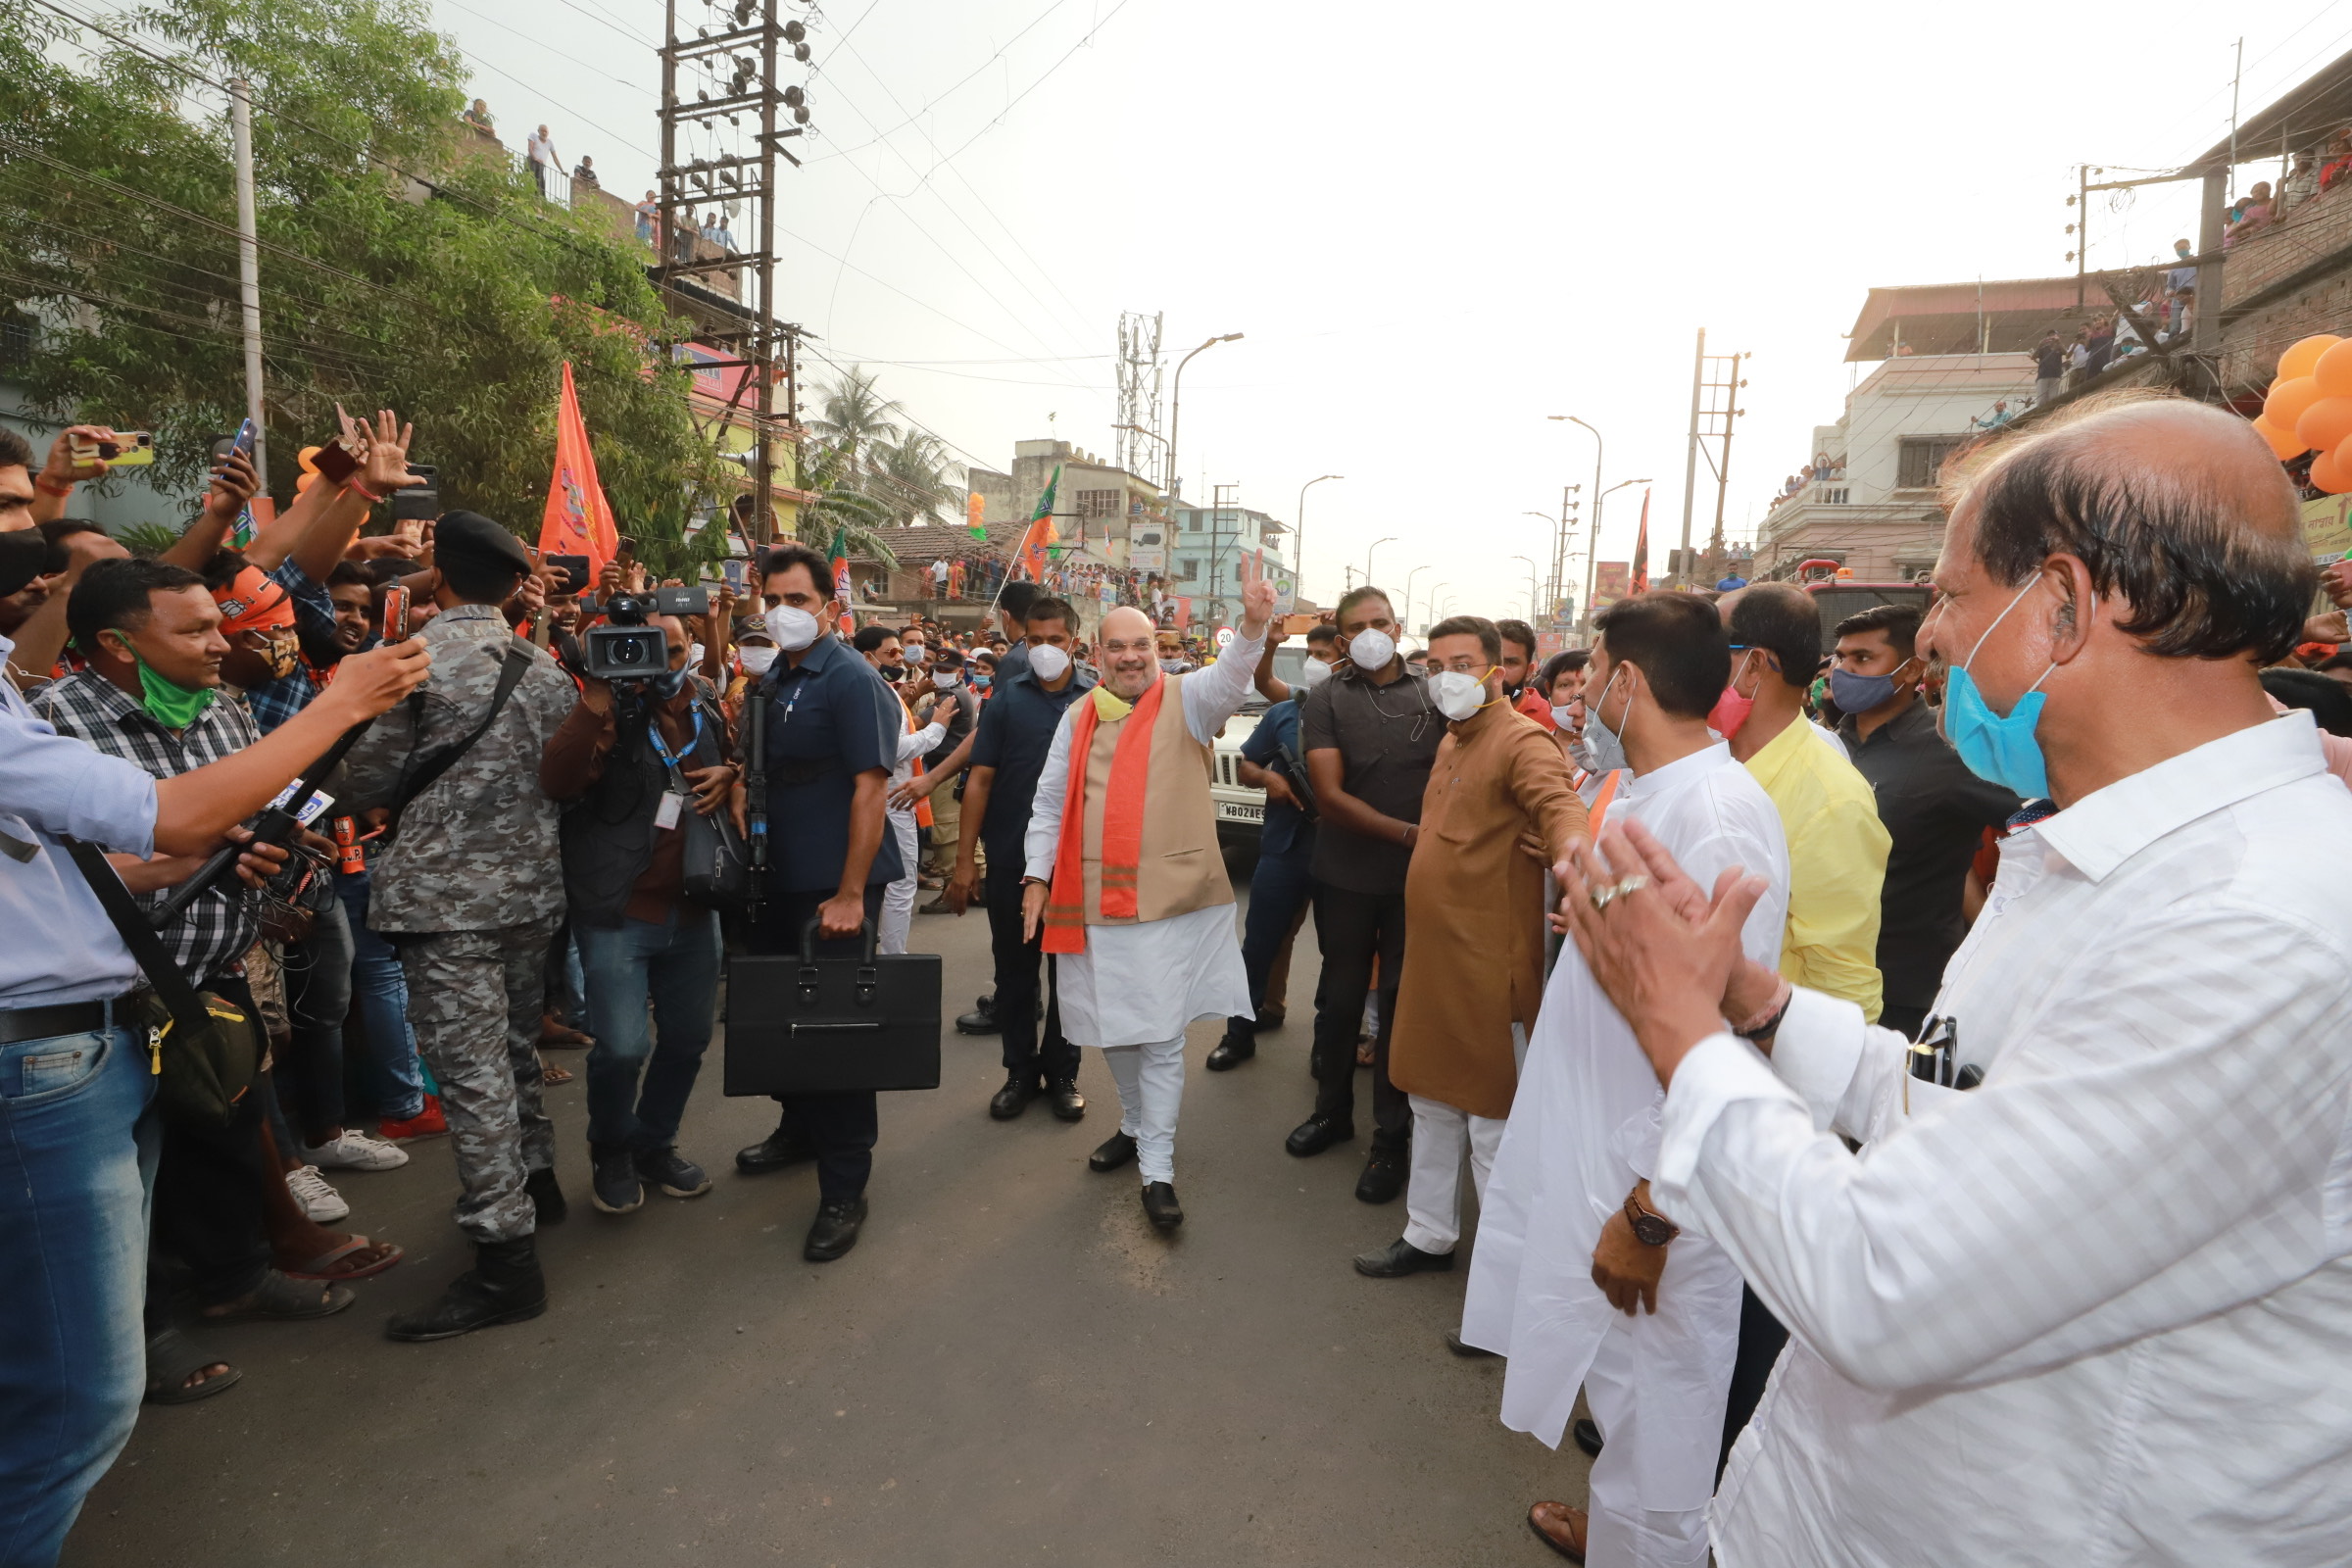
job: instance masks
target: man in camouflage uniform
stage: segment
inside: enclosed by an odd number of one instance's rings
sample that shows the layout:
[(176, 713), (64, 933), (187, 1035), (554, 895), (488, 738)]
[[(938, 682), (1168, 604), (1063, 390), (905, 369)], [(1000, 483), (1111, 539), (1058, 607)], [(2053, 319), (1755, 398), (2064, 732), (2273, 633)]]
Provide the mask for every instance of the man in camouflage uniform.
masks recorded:
[[(443, 515), (435, 528), (439, 613), (418, 633), (434, 653), (434, 674), (405, 705), (383, 715), (347, 758), (342, 793), (356, 808), (393, 807), (414, 790), (391, 844), (372, 861), (369, 926), (398, 945), (408, 982), (410, 1021), (440, 1087), (462, 1187), (454, 1215), (476, 1246), (476, 1264), (430, 1306), (392, 1317), (387, 1332), (399, 1341), (438, 1340), (536, 1316), (545, 1309), (545, 1287), (534, 1250), (536, 1226), (563, 1218), (565, 1204), (554, 1173), (554, 1128), (542, 1108), (537, 1058), (545, 956), (564, 904), (558, 835), (559, 809), (538, 787), (541, 753), (574, 702), (575, 689), (546, 652), (515, 636), (503, 610), (531, 570), (530, 557), (503, 526), (473, 513)], [(520, 663), (507, 703), (461, 757), (417, 792), (419, 773), (484, 726), (510, 660)]]

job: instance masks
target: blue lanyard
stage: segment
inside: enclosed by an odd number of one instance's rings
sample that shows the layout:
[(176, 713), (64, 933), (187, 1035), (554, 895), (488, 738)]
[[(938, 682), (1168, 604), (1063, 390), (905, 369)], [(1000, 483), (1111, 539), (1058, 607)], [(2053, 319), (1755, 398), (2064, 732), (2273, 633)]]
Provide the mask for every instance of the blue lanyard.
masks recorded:
[[(671, 752), (661, 732), (658, 713), (648, 715), (648, 735), (664, 764), (674, 774), (683, 774), (679, 758)], [(701, 709), (698, 705), (692, 709), (693, 724), (693, 736), (687, 749), (689, 756), (698, 748), (703, 734), (704, 720)]]

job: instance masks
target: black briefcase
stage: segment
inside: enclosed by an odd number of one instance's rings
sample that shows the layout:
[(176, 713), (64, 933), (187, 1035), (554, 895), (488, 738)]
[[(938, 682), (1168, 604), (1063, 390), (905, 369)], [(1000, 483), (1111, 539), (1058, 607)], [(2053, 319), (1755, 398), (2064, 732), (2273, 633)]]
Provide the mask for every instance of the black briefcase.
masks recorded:
[(819, 922), (812, 918), (804, 931), (800, 956), (736, 956), (728, 958), (722, 1092), (729, 1097), (936, 1089), (941, 1074), (942, 960), (937, 955), (879, 956), (873, 922), (864, 922), (862, 956), (819, 958), (814, 952)]

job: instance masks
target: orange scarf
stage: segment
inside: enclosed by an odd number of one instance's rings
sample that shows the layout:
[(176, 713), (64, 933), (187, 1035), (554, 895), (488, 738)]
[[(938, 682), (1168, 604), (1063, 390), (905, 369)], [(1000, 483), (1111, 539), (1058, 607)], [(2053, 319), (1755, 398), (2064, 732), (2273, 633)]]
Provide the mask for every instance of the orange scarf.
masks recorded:
[[(1163, 676), (1138, 700), (1116, 741), (1105, 800), (1101, 877), (1102, 913), (1108, 918), (1134, 918), (1138, 911), (1138, 882), (1152, 733), (1169, 681)], [(1098, 718), (1095, 703), (1083, 700), (1072, 723), (1068, 774), (1054, 875), (1045, 915), (1042, 948), (1048, 954), (1073, 954), (1085, 952), (1085, 896), (1083, 858), (1086, 774)]]

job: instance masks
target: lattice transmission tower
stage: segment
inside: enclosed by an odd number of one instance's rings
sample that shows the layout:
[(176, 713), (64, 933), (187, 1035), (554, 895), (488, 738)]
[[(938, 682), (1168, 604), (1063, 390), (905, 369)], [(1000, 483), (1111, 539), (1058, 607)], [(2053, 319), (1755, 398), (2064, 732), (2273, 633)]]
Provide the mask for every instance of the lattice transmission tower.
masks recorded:
[(1162, 490), (1169, 481), (1162, 473), (1166, 449), (1160, 430), (1162, 364), (1160, 359), (1162, 318), (1160, 314), (1122, 313), (1119, 327), (1119, 359), (1118, 466)]

